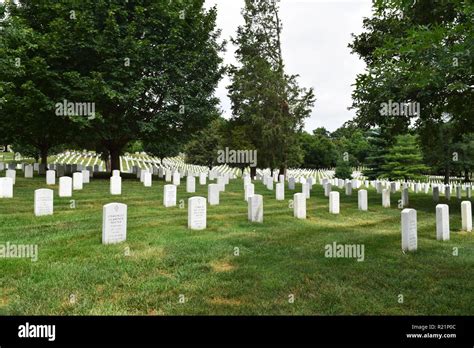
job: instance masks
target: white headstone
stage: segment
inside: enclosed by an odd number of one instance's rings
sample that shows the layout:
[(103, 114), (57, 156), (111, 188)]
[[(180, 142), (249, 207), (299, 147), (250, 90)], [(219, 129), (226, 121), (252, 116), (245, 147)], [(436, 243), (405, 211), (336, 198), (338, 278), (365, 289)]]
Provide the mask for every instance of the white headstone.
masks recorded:
[(203, 197), (191, 197), (188, 201), (188, 228), (195, 230), (202, 230), (206, 228), (206, 220), (207, 222), (206, 213), (207, 207), (206, 203), (206, 199)]
[(397, 189), (396, 183), (395, 182), (391, 182), (390, 185), (391, 193), (396, 193)]
[(459, 201), (460, 199), (461, 201), (462, 197), (461, 185), (457, 185), (456, 188), (456, 196)]
[(446, 204), (438, 204), (436, 207), (436, 236), (437, 240), (449, 240), (450, 238), (449, 212), (449, 206)]
[(208, 187), (208, 203), (211, 205), (219, 205), (219, 201), (220, 185), (218, 184), (209, 184)]
[(58, 165), (56, 169), (56, 174), (58, 178), (63, 177), (65, 174), (65, 167), (62, 165)]
[(56, 174), (54, 170), (48, 170), (46, 173), (46, 184), (49, 185), (55, 185), (56, 183)]
[(294, 190), (295, 188), (295, 178), (291, 177), (290, 176), (288, 183), (288, 189), (290, 190)]
[(402, 191), (402, 205), (403, 207), (407, 207), (409, 204), (409, 193), (408, 188), (404, 188)]
[(390, 206), (390, 190), (388, 189), (383, 189), (382, 194), (382, 206), (385, 208), (389, 208)]
[(24, 169), (24, 174), (25, 178), (33, 178), (33, 170), (34, 170), (32, 165), (26, 165)]
[(382, 183), (380, 182), (376, 182), (376, 190), (378, 194), (382, 193)]
[(195, 177), (193, 176), (187, 176), (186, 179), (186, 192), (189, 193), (194, 193), (195, 191)]
[(245, 186), (251, 183), (251, 179), (249, 175), (247, 174), (246, 173), (243, 177), (243, 185), (245, 189)]
[(325, 197), (329, 197), (329, 195), (332, 189), (332, 187), (331, 182), (330, 184), (329, 182), (324, 185), (324, 193)]
[(473, 231), (472, 230), (472, 213), (471, 202), (469, 201), (463, 201), (462, 203), (461, 201), (461, 206), (462, 226), (462, 230), (469, 232)]
[(103, 206), (103, 214), (102, 237), (102, 244), (113, 244), (121, 242), (126, 241), (127, 227), (127, 205), (120, 203), (111, 203)]
[(4, 177), (0, 178), (0, 198), (13, 198), (13, 181), (11, 177)]
[(263, 222), (263, 196), (261, 195), (254, 195), (250, 197), (249, 196), (248, 205), (248, 220), (252, 222), (256, 222), (261, 223)]
[(202, 185), (206, 185), (207, 178), (207, 174), (203, 172), (199, 174), (199, 184)]
[(445, 196), (446, 200), (450, 200), (451, 196), (451, 187), (448, 185), (446, 185), (445, 188)]
[(267, 178), (266, 184), (266, 188), (269, 190), (273, 190), (273, 181), (270, 177), (268, 180)]
[(110, 179), (110, 194), (113, 195), (121, 195), (122, 178), (119, 176), (112, 176)]
[(303, 183), (302, 186), (302, 194), (303, 192), (308, 200), (310, 197), (310, 191), (309, 184), (307, 183)]
[(165, 181), (167, 182), (171, 182), (172, 180), (172, 174), (171, 170), (167, 169), (166, 168), (165, 175)]
[(359, 190), (358, 193), (358, 209), (362, 211), (367, 211), (368, 209), (368, 199), (367, 190)]
[(60, 177), (59, 180), (59, 197), (71, 197), (72, 195), (72, 178), (68, 177)]
[(440, 201), (439, 200), (439, 188), (438, 186), (434, 186), (432, 192), (433, 190), (433, 200), (436, 202)]
[(6, 173), (5, 177), (11, 178), (12, 180), (13, 185), (15, 185), (16, 181), (16, 170), (9, 169), (5, 171), (7, 172)]
[(402, 251), (413, 251), (417, 250), (417, 213), (415, 209), (406, 208), (402, 210), (401, 215)]
[(152, 173), (151, 173), (147, 171), (143, 175), (143, 181), (144, 187), (152, 187)]
[(84, 183), (90, 183), (90, 174), (89, 170), (82, 170), (83, 182)]
[(222, 192), (226, 191), (225, 190), (225, 183), (226, 181), (224, 177), (222, 176), (218, 176), (217, 179), (217, 185), (219, 185), (219, 190)]
[(250, 184), (252, 183), (248, 184), (244, 187), (244, 196), (246, 201), (248, 202), (249, 197), (253, 196), (254, 194), (254, 184)]
[(145, 179), (145, 174), (149, 171), (146, 169), (141, 170), (139, 172), (140, 182), (143, 183)]
[(339, 189), (345, 188), (344, 187), (345, 183), (344, 180), (340, 179), (337, 180), (337, 185)]
[(34, 210), (35, 216), (53, 215), (53, 190), (49, 189), (37, 189), (34, 193)]
[(174, 185), (166, 184), (168, 185), (164, 185), (163, 203), (165, 207), (172, 207), (176, 206), (177, 198), (177, 187)]
[(353, 183), (350, 182), (346, 183), (345, 188), (345, 194), (348, 195), (352, 195), (352, 184)]
[(304, 193), (297, 193), (293, 196), (294, 198), (293, 203), (294, 213), (294, 217), (298, 219), (306, 219), (306, 198)]
[(278, 200), (280, 201), (285, 199), (284, 187), (284, 183), (280, 182), (276, 184), (276, 200)]
[(352, 179), (351, 184), (351, 191), (350, 191), (351, 193), (348, 195), (352, 194), (352, 189), (352, 188), (357, 189), (359, 188), (359, 181), (356, 179)]
[(340, 210), (339, 203), (339, 192), (335, 191), (333, 191), (329, 193), (329, 212), (332, 214), (339, 214)]
[(173, 185), (178, 186), (180, 185), (180, 173), (177, 171), (176, 170), (173, 174)]
[(112, 176), (120, 176), (120, 170), (113, 170), (112, 172)]
[(73, 190), (82, 190), (83, 188), (83, 177), (82, 172), (75, 172), (77, 173), (73, 173)]
[(421, 184), (419, 183), (415, 183), (414, 189), (415, 193), (416, 193), (420, 192), (421, 188)]

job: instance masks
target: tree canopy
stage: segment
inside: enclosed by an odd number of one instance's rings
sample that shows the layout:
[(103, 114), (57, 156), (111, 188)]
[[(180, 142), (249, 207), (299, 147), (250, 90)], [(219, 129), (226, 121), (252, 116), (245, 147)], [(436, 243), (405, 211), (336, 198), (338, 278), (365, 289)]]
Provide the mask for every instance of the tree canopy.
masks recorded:
[[(219, 55), (222, 46), (218, 41), (219, 31), (215, 29), (216, 8), (206, 11), (203, 7), (204, 0), (178, 1), (158, 1), (142, 0), (119, 2), (104, 0), (64, 1), (59, 2), (20, 0), (18, 6), (11, 2), (6, 6), (9, 16), (2, 21), (3, 33), (0, 45), (1, 60), (9, 69), (1, 69), (1, 88), (7, 91), (3, 107), (14, 115), (11, 120), (24, 129), (18, 136), (24, 135), (25, 141), (41, 141), (46, 151), (54, 143), (68, 140), (66, 130), (84, 135), (76, 139), (107, 153), (111, 158), (111, 169), (119, 169), (119, 156), (128, 142), (139, 139), (166, 140), (165, 135), (180, 139), (183, 144), (194, 132), (203, 128), (215, 117), (217, 100), (213, 93), (223, 72)], [(54, 106), (64, 100), (95, 106), (94, 117), (57, 117)], [(17, 56), (22, 60), (19, 67), (14, 66)], [(23, 114), (25, 119), (14, 119)]]

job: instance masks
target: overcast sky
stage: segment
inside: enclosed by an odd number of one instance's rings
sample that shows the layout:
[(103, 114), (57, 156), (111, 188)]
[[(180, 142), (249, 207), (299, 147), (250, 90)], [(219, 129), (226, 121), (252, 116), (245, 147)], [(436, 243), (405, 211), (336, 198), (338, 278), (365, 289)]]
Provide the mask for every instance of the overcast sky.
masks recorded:
[[(346, 121), (354, 118), (354, 111), (348, 111), (347, 107), (351, 105), (351, 94), (357, 73), (363, 72), (365, 64), (355, 55), (351, 55), (350, 50), (347, 46), (351, 39), (351, 33), (359, 34), (362, 30), (362, 21), (364, 17), (371, 17), (371, 0), (281, 0), (280, 13), (283, 25), (282, 47), (287, 73), (300, 75), (299, 81), (301, 86), (314, 88), (317, 100), (311, 116), (306, 121), (305, 129), (310, 132), (314, 129), (322, 126), (333, 132)], [(235, 34), (237, 28), (242, 22), (241, 10), (244, 0), (206, 0), (206, 7), (217, 5), (218, 11), (217, 26), (222, 29), (222, 38), (227, 39)], [(230, 81), (226, 78), (220, 82), (217, 94), (221, 101), (221, 107), (225, 116), (229, 117), (231, 112), (226, 87)], [(225, 63), (235, 63), (234, 51), (229, 42), (225, 56)]]

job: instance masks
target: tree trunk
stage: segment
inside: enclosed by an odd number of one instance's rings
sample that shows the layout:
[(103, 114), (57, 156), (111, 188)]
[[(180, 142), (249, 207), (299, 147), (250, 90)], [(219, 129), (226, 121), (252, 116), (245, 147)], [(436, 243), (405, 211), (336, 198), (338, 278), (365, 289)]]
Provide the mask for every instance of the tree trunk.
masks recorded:
[(250, 174), (252, 179), (253, 181), (253, 179), (256, 175), (256, 170), (257, 170), (256, 166), (254, 167), (250, 167)]
[(280, 175), (284, 175), (286, 179), (286, 173), (287, 169), (286, 165), (281, 164), (283, 165), (280, 166), (279, 173)]
[(47, 160), (49, 148), (45, 147), (42, 147), (40, 150), (40, 152), (41, 164), (44, 165), (44, 168), (47, 168)]
[(111, 148), (107, 150), (109, 150), (110, 160), (111, 165), (110, 168), (110, 172), (112, 172), (114, 170), (120, 170), (120, 155), (121, 149), (117, 148)]
[(469, 171), (468, 169), (465, 169), (464, 176), (464, 182), (470, 182), (470, 178)]
[(445, 168), (444, 183), (445, 185), (449, 184), (450, 172), (450, 168), (448, 167)]

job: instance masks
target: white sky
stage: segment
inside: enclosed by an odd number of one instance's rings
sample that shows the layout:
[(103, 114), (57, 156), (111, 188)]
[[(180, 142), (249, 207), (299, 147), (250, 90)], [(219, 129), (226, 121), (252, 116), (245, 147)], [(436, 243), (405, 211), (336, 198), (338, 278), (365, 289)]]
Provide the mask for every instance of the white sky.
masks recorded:
[[(282, 47), (287, 73), (300, 75), (299, 81), (301, 86), (314, 88), (317, 100), (310, 118), (306, 119), (305, 129), (310, 132), (314, 129), (322, 126), (331, 131), (335, 130), (348, 120), (354, 118), (354, 111), (348, 111), (347, 107), (351, 106), (351, 94), (357, 73), (363, 72), (365, 65), (356, 55), (351, 55), (350, 50), (347, 46), (351, 39), (351, 33), (359, 34), (362, 30), (362, 21), (364, 17), (371, 17), (371, 0), (281, 0), (280, 10), (283, 26)], [(217, 25), (222, 31), (221, 39), (228, 39), (235, 34), (237, 28), (242, 22), (241, 10), (244, 0), (206, 0), (206, 7), (217, 5), (218, 12)], [(223, 78), (216, 93), (221, 101), (221, 108), (226, 118), (230, 117), (231, 111), (226, 88), (229, 84), (229, 78)], [(225, 63), (235, 63), (233, 47), (228, 42), (227, 51), (224, 58)]]

